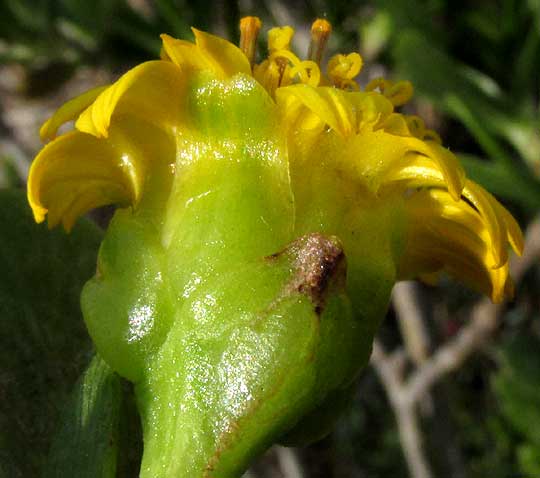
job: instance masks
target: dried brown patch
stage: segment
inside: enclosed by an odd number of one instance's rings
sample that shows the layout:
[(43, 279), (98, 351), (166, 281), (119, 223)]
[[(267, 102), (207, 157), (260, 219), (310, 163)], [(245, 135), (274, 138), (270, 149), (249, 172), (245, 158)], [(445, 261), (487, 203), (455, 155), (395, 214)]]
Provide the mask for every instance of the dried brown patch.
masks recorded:
[(324, 309), (330, 283), (340, 286), (344, 285), (346, 273), (346, 259), (339, 240), (333, 236), (327, 236), (317, 233), (313, 233), (299, 238), (291, 243), (283, 250), (268, 257), (267, 260), (276, 260), (283, 256), (289, 257), (292, 261), (294, 271), (290, 281), (286, 286), (284, 292), (287, 296), (291, 291), (296, 291), (309, 297), (314, 305), (316, 313), (320, 315)]

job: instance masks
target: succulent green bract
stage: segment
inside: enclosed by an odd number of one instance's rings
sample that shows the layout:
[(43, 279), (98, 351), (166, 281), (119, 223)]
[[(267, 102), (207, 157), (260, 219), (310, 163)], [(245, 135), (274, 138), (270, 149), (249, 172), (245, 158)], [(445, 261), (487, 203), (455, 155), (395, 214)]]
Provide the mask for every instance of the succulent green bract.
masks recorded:
[(240, 77), (222, 82), (199, 77), (192, 86), (188, 104), (199, 134), (180, 153), (183, 157), (173, 178), (170, 167), (161, 169), (158, 183), (171, 185), (168, 195), (159, 187), (148, 193), (136, 211), (117, 210), (101, 247), (96, 277), (86, 285), (82, 298), (84, 316), (97, 349), (114, 369), (134, 382), (144, 433), (144, 454), (141, 477), (239, 476), (254, 456), (292, 430), (301, 419), (335, 395), (346, 392), (368, 356), (374, 326), (386, 304), (393, 277), (364, 276), (364, 287), (383, 299), (373, 315), (354, 316), (346, 286), (346, 259), (340, 239), (323, 231), (295, 237), (292, 194), (290, 190), (285, 145), (275, 137), (277, 117), (274, 105), (255, 81)]

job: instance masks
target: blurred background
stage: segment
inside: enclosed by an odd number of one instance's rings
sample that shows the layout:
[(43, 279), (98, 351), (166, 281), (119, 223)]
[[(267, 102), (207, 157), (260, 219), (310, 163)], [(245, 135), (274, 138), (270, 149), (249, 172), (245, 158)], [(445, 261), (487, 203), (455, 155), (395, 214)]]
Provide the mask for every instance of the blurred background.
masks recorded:
[[(0, 0), (0, 187), (24, 187), (29, 165), (39, 146), (38, 128), (61, 103), (95, 85), (108, 83), (135, 64), (159, 55), (161, 32), (191, 40), (190, 25), (238, 41), (238, 20), (243, 15), (258, 15), (267, 27), (291, 24), (297, 31), (293, 46), (301, 57), (307, 51), (311, 21), (322, 16), (334, 25), (327, 53), (359, 51), (365, 60), (359, 81), (363, 84), (376, 77), (412, 80), (416, 95), (405, 111), (422, 116), (429, 127), (440, 132), (444, 144), (459, 156), (470, 177), (485, 186), (511, 210), (528, 236), (525, 256), (511, 265), (517, 282), (514, 301), (497, 306), (448, 280), (434, 287), (416, 283), (401, 283), (395, 290), (392, 305), (376, 342), (371, 365), (360, 377), (355, 401), (329, 437), (305, 449), (274, 448), (246, 474), (252, 478), (383, 478), (394, 477), (540, 478), (540, 311), (539, 307), (540, 197), (540, 0), (351, 0), (279, 1), (224, 0), (193, 3), (179, 0)], [(261, 50), (265, 48), (265, 35), (261, 35)], [(31, 468), (24, 476), (37, 476)]]

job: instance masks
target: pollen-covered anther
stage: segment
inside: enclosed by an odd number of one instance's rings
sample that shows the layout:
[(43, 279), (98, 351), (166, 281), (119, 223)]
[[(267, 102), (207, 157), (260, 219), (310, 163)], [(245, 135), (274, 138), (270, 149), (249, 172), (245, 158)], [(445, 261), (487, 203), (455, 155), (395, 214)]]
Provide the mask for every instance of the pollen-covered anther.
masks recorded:
[(282, 27), (274, 27), (268, 31), (268, 49), (270, 53), (283, 50), (290, 50), (290, 44), (294, 35), (294, 31), (292, 27), (288, 26)]
[(258, 36), (262, 25), (261, 20), (257, 17), (249, 16), (247, 17), (243, 17), (240, 21), (240, 48), (244, 53), (248, 59), (251, 65), (253, 65), (255, 57)]
[(311, 39), (308, 54), (309, 59), (320, 65), (328, 40), (332, 30), (331, 24), (327, 21), (323, 19), (318, 19), (313, 22), (311, 29)]

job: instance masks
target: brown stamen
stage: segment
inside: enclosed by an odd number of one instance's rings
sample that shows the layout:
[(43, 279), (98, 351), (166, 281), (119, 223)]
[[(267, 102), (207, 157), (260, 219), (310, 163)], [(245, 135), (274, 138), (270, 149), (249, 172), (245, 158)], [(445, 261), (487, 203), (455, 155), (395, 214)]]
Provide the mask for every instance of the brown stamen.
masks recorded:
[(259, 17), (249, 16), (247, 17), (243, 17), (240, 21), (240, 48), (244, 53), (248, 59), (251, 65), (253, 65), (255, 56), (258, 35), (262, 25)]
[(313, 22), (311, 29), (311, 40), (308, 53), (308, 58), (320, 65), (327, 42), (332, 30), (331, 24), (327, 21), (323, 19), (318, 19)]

